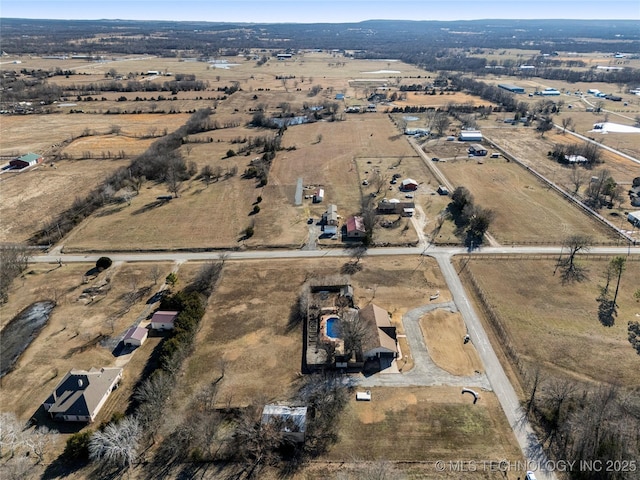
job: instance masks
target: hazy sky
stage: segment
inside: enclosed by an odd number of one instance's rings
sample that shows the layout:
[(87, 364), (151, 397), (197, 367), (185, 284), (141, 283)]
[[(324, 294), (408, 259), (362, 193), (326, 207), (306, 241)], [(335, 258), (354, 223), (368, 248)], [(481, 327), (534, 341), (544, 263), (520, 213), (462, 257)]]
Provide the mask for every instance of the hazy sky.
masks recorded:
[(327, 1), (315, 0), (172, 0), (86, 0), (78, 1), (34, 0), (0, 0), (0, 17), (67, 19), (189, 20), (235, 22), (297, 22), (301, 23), (324, 22), (337, 23), (376, 19), (441, 20), (461, 20), (495, 18), (534, 19), (556, 18), (565, 19), (640, 19), (640, 0), (559, 0), (555, 1), (539, 0), (362, 0)]

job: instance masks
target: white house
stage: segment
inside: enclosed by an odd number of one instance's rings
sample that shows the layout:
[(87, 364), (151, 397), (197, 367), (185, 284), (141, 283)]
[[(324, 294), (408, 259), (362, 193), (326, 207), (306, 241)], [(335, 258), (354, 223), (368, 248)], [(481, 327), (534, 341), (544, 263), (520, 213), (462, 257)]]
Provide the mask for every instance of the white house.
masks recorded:
[(117, 386), (122, 376), (123, 368), (93, 368), (89, 371), (81, 370), (72, 370), (67, 373), (52, 393), (43, 403), (44, 409), (56, 420), (80, 422), (93, 422), (110, 394)]
[(175, 311), (156, 311), (152, 317), (151, 322), (151, 328), (158, 330), (170, 330), (174, 328), (174, 322), (179, 312)]
[(145, 328), (135, 326), (130, 328), (125, 334), (123, 341), (124, 345), (140, 346), (146, 341), (148, 334), (148, 330)]
[(338, 219), (337, 206), (334, 204), (330, 204), (327, 209), (327, 210), (323, 215), (323, 220), (326, 225), (334, 226), (338, 225)]

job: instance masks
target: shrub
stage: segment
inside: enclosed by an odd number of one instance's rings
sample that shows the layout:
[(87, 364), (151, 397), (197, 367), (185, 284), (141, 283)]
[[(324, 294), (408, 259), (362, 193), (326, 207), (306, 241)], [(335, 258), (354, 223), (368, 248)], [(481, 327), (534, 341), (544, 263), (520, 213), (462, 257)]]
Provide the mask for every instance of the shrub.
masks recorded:
[(173, 286), (177, 283), (178, 279), (176, 274), (173, 271), (166, 276), (165, 281), (168, 285)]
[(88, 446), (93, 432), (89, 429), (84, 431), (73, 434), (67, 441), (63, 454), (66, 458), (76, 460), (84, 460), (88, 461), (89, 457), (89, 450)]
[(100, 257), (96, 262), (96, 268), (100, 271), (107, 269), (112, 265), (112, 260), (108, 257)]
[(258, 205), (254, 205), (253, 210), (253, 214), (256, 214), (260, 212), (260, 206)]
[(226, 154), (227, 157), (231, 157), (236, 156), (236, 152), (234, 150), (230, 149), (229, 149)]

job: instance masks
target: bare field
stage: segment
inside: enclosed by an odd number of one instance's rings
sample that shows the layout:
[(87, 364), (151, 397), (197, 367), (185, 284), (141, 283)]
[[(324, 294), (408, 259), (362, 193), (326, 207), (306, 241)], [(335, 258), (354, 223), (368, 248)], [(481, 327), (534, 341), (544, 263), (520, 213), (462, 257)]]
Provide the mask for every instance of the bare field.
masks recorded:
[(2, 218), (0, 233), (0, 242), (25, 242), (32, 234), (73, 204), (74, 198), (85, 196), (107, 176), (118, 168), (129, 163), (125, 160), (67, 160), (56, 163), (55, 167), (45, 164), (21, 173), (5, 173), (0, 176), (0, 187), (2, 198), (0, 205), (0, 218)]
[(512, 345), (525, 366), (531, 369), (539, 367), (550, 375), (592, 382), (610, 383), (633, 388), (639, 387), (638, 372), (640, 359), (627, 340), (627, 322), (639, 318), (640, 306), (633, 298), (640, 272), (640, 263), (629, 256), (622, 278), (618, 300), (619, 313), (614, 326), (605, 328), (598, 320), (598, 305), (595, 299), (599, 293), (599, 286), (604, 285), (604, 272), (609, 258), (602, 260), (580, 257), (578, 262), (588, 268), (588, 280), (580, 283), (562, 285), (559, 275), (553, 275), (557, 259), (544, 260), (515, 258), (471, 260), (467, 267), (471, 271), (507, 330)]
[(479, 165), (473, 158), (453, 162), (439, 163), (439, 167), (446, 177), (456, 185), (468, 187), (478, 205), (492, 209), (495, 213), (495, 218), (490, 228), (490, 233), (501, 243), (518, 243), (527, 242), (560, 243), (570, 233), (582, 233), (590, 235), (598, 242), (611, 241), (614, 237), (599, 223), (547, 187), (521, 167), (513, 163), (509, 163), (502, 159), (490, 159)]
[[(444, 94), (431, 95), (420, 92), (406, 92), (407, 97), (406, 100), (400, 100), (394, 101), (392, 106), (402, 107), (409, 106), (423, 106), (431, 108), (440, 108), (444, 109), (447, 105), (452, 103), (459, 104), (470, 104), (474, 106), (493, 106), (493, 104), (479, 97), (460, 92), (444, 92)], [(379, 107), (382, 110), (386, 107)]]
[[(57, 302), (48, 323), (23, 354), (13, 371), (3, 378), (0, 393), (3, 409), (15, 412), (22, 420), (27, 420), (37, 412), (41, 404), (69, 369), (89, 369), (93, 367), (116, 366), (120, 358), (112, 356), (111, 351), (115, 344), (105, 347), (98, 342), (104, 336), (116, 338), (124, 333), (147, 308), (146, 301), (161, 285), (154, 285), (151, 271), (155, 265), (138, 263), (134, 264), (116, 264), (83, 284), (83, 277), (93, 268), (94, 264), (51, 265), (39, 264), (30, 268), (23, 276), (15, 281), (9, 296), (9, 302), (0, 307), (0, 316), (4, 325), (18, 312), (35, 301), (52, 299)], [(150, 353), (158, 342), (159, 338), (152, 338), (132, 356), (132, 361), (125, 369), (122, 387), (107, 402), (97, 421), (101, 421), (115, 411), (124, 412), (128, 404), (130, 393)], [(134, 304), (127, 304), (126, 293), (148, 286), (150, 294)], [(81, 296), (84, 289), (104, 285), (102, 293), (96, 293), (93, 299)], [(172, 268), (169, 264), (157, 264), (160, 268), (160, 283)], [(44, 414), (38, 420), (46, 421)]]
[(435, 459), (452, 460), (480, 460), (505, 458), (516, 462), (522, 458), (514, 436), (505, 418), (497, 398), (490, 392), (482, 392), (479, 402), (473, 406), (469, 396), (461, 395), (458, 387), (429, 387), (425, 388), (375, 388), (371, 390), (372, 402), (356, 402), (354, 397), (349, 403), (340, 423), (339, 439), (326, 456), (333, 461), (347, 461), (354, 458), (358, 460), (431, 461)]
[(463, 338), (467, 332), (460, 313), (451, 313), (440, 309), (429, 313), (420, 319), (420, 325), (429, 353), (435, 364), (452, 374), (462, 376), (471, 376), (475, 373), (485, 371), (474, 347), (471, 343), (463, 344)]
[[(130, 140), (125, 136), (142, 137), (153, 131), (159, 134), (166, 128), (170, 132), (184, 124), (189, 115), (185, 114), (137, 114), (133, 115), (61, 114), (12, 116), (4, 115), (0, 124), (0, 130), (3, 139), (0, 154), (4, 156), (11, 156), (31, 152), (44, 154), (47, 161), (46, 154), (53, 144), (58, 144), (69, 139), (78, 137), (86, 130), (95, 131), (101, 134), (109, 133), (114, 125), (120, 127), (125, 147)], [(127, 148), (117, 147), (117, 142), (113, 144), (113, 151), (125, 150)]]

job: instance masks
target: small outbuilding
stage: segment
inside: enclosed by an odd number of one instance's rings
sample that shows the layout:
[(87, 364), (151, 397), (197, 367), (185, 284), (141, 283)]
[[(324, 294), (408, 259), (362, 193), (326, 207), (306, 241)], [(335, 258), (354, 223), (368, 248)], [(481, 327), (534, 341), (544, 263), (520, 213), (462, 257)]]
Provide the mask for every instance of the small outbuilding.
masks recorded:
[(179, 312), (175, 311), (156, 311), (152, 317), (151, 322), (151, 328), (157, 330), (172, 330), (174, 327), (174, 322), (177, 317)]
[(413, 191), (417, 190), (418, 186), (418, 182), (416, 180), (409, 178), (407, 178), (401, 182), (401, 190), (406, 191)]
[(325, 192), (323, 188), (318, 188), (314, 194), (313, 197), (313, 203), (320, 203), (324, 200)]
[(635, 211), (637, 212), (630, 212), (628, 215), (628, 221), (635, 227), (640, 227), (640, 211)]
[(148, 330), (145, 328), (135, 326), (130, 328), (125, 334), (123, 341), (124, 345), (136, 346), (140, 346), (146, 341), (148, 334)]
[(273, 425), (287, 438), (299, 443), (304, 442), (306, 433), (307, 407), (294, 407), (270, 404), (264, 406), (261, 419), (261, 426)]
[(486, 156), (488, 152), (482, 145), (478, 144), (474, 144), (469, 147), (468, 151), (469, 153), (474, 155), (475, 156)]

